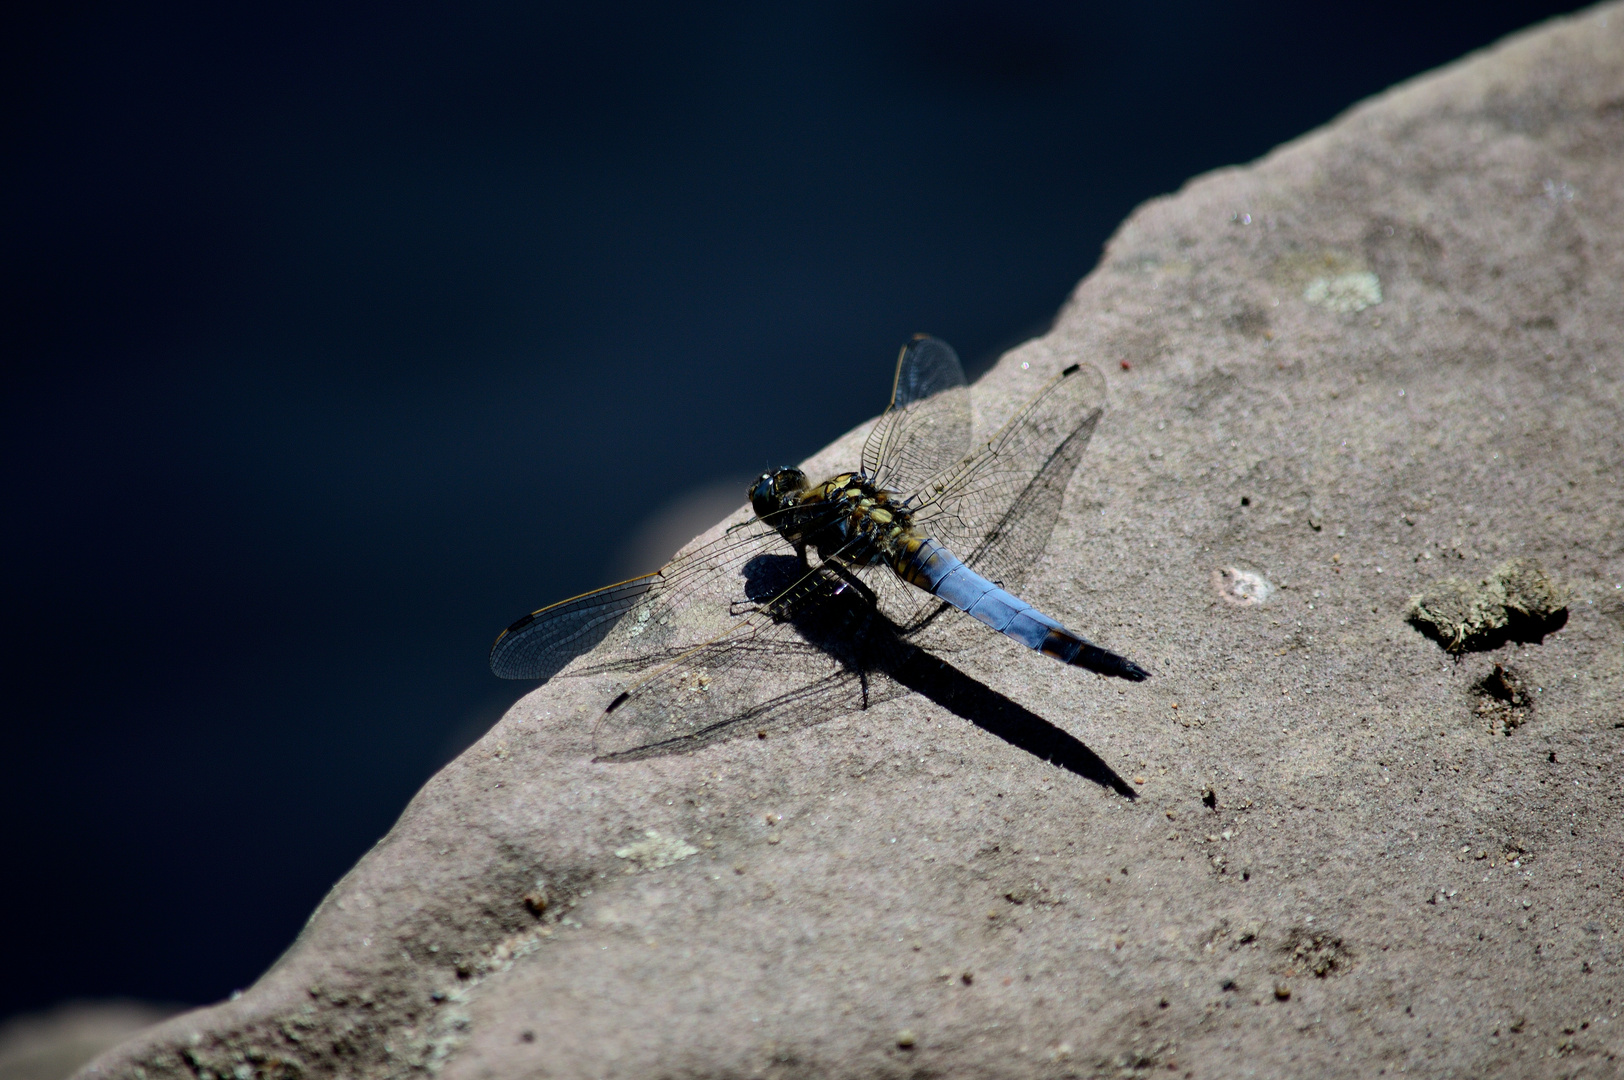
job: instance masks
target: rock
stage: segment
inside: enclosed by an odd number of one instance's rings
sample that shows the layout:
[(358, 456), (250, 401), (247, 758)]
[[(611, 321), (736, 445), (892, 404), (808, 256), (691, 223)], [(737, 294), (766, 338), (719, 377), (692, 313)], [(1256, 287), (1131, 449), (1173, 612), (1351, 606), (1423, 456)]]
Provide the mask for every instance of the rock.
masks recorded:
[(68, 1002), (45, 1012), (13, 1016), (0, 1025), (0, 1080), (63, 1080), (101, 1053), (179, 1011), (175, 1007), (125, 1000)]
[(1520, 641), (1538, 641), (1565, 623), (1568, 591), (1553, 581), (1536, 559), (1511, 559), (1497, 566), (1489, 576), (1473, 583), (1452, 576), (1433, 583), (1411, 598), (1405, 614), (1410, 622), (1452, 652), (1494, 649), (1514, 637)]
[[(1211, 173), (1133, 213), (1046, 337), (1013, 351), (974, 390), (981, 415), (1007, 413), (1055, 365), (1088, 359), (1106, 371), (1112, 397), (1026, 599), (1155, 673), (1135, 686), (1076, 672), (1011, 645), (961, 660), (974, 679), (1081, 740), (1117, 776), (1144, 776), (1144, 785), (1101, 786), (914, 694), (788, 732), (723, 741), (688, 755), (594, 764), (592, 723), (613, 693), (612, 679), (556, 677), (423, 788), (391, 833), (334, 888), (285, 957), (240, 999), (176, 1018), (98, 1060), (84, 1076), (521, 1076), (993, 1074), (1159, 1070), (1284, 1075), (1410, 1073), (1504, 1075), (1615, 1068), (1620, 967), (1617, 852), (1624, 849), (1623, 625), (1610, 613), (1624, 575), (1624, 7), (1614, 3), (1547, 25), (1377, 98), (1250, 166)], [(1457, 661), (1404, 621), (1407, 598), (1450, 571), (1474, 579), (1507, 558), (1536, 559), (1573, 592), (1562, 630)], [(1540, 705), (1507, 737), (1486, 731), (1472, 690), (1494, 664), (1517, 671)], [(856, 431), (808, 467), (815, 474), (855, 460)], [(1540, 857), (1477, 861), (1470, 853), (1511, 848)], [(1285, 1009), (1261, 987), (1292, 986)]]

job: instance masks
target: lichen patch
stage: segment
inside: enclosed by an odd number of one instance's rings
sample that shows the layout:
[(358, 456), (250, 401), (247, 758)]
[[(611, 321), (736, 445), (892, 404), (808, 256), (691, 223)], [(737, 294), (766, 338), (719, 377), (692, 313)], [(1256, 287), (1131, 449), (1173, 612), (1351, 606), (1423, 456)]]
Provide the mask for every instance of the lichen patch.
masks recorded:
[(614, 853), (617, 858), (629, 860), (644, 870), (664, 868), (698, 853), (698, 849), (679, 838), (664, 836), (655, 829), (645, 830), (644, 839), (618, 849)]
[(1380, 281), (1376, 274), (1368, 271), (1357, 271), (1332, 276), (1315, 278), (1304, 288), (1303, 299), (1309, 303), (1340, 313), (1354, 313), (1379, 304), (1383, 301)]
[(1277, 589), (1260, 573), (1231, 566), (1213, 571), (1213, 584), (1221, 599), (1230, 604), (1242, 607), (1254, 607), (1264, 605)]
[(1538, 640), (1565, 622), (1569, 591), (1550, 577), (1536, 559), (1513, 559), (1499, 565), (1489, 576), (1475, 583), (1453, 577), (1441, 579), (1410, 599), (1405, 617), (1418, 629), (1437, 640), (1448, 652), (1457, 653), (1495, 648), (1514, 637), (1520, 640)]

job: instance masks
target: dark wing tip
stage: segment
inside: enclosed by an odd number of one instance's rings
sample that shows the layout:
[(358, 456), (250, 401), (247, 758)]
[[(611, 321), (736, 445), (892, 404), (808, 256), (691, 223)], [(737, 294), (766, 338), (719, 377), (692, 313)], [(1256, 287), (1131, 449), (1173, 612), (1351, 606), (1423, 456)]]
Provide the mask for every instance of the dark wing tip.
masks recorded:
[(503, 678), (526, 678), (531, 677), (526, 673), (514, 671), (508, 655), (511, 649), (503, 647), (509, 644), (510, 637), (536, 620), (533, 613), (524, 616), (502, 631), (493, 643), (489, 655), (489, 663), (493, 674)]
[(501, 632), (493, 643), (491, 653), (493, 665), (495, 662), (496, 653), (506, 638), (534, 622), (536, 618), (535, 613), (528, 614), (517, 620)]

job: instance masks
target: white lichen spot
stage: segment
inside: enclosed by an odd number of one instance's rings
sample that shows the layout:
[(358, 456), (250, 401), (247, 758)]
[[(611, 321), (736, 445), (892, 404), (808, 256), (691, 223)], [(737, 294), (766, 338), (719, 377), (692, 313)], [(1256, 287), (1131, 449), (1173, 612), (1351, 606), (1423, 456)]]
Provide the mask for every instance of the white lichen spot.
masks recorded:
[(628, 639), (634, 639), (646, 630), (652, 614), (652, 604), (645, 604), (639, 611), (636, 619), (631, 622), (627, 630)]
[(614, 853), (617, 858), (630, 860), (644, 870), (664, 868), (698, 853), (698, 849), (679, 838), (664, 836), (656, 830), (650, 829), (644, 833), (644, 839), (618, 849)]
[(1213, 572), (1213, 583), (1221, 598), (1228, 603), (1238, 606), (1262, 606), (1272, 595), (1276, 588), (1262, 574), (1234, 567), (1226, 567)]
[(1304, 301), (1341, 313), (1358, 312), (1382, 302), (1380, 282), (1376, 274), (1368, 271), (1358, 271), (1313, 279), (1303, 291)]

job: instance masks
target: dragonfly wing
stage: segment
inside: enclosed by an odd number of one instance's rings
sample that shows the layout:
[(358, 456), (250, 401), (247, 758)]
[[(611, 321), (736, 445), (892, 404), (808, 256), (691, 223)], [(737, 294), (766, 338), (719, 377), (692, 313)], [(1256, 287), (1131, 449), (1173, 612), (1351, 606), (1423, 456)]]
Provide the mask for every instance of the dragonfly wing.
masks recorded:
[(525, 616), (504, 630), (493, 645), (490, 660), (492, 671), (499, 677), (513, 679), (549, 679), (576, 657), (603, 641), (618, 621), (659, 583), (658, 573), (622, 582), (550, 606)]
[(971, 413), (969, 392), (959, 360), (951, 346), (927, 335), (917, 335), (900, 352), (890, 405), (868, 437), (862, 456), (862, 470), (883, 490), (910, 491), (963, 457), (971, 444)]
[(928, 591), (906, 581), (895, 572), (890, 565), (881, 563), (851, 570), (874, 595), (879, 612), (904, 632), (919, 625), (944, 603)]
[[(895, 639), (865, 597), (825, 569), (795, 574), (795, 581), (716, 638), (691, 649), (630, 685), (609, 704), (593, 735), (599, 760), (635, 758), (686, 752), (739, 735), (805, 726), (897, 694), (901, 690), (883, 671)], [(788, 566), (756, 568), (765, 575), (785, 572)], [(769, 557), (769, 561), (798, 565), (798, 559)]]
[(601, 643), (605, 659), (629, 662), (641, 657), (652, 663), (716, 636), (730, 623), (729, 604), (739, 596), (741, 568), (760, 555), (787, 548), (777, 531), (756, 521), (735, 527), (716, 540), (678, 556), (659, 571), (548, 606), (517, 621), (499, 636), (491, 651), (491, 670), (501, 678), (550, 679), (572, 660)]
[(971, 457), (932, 480), (910, 497), (917, 528), (948, 546), (974, 570), (1007, 589), (1018, 589), (1048, 544), (1067, 487), (1102, 413), (1105, 399), (1105, 379), (1094, 366), (1075, 363), (1053, 378)]

